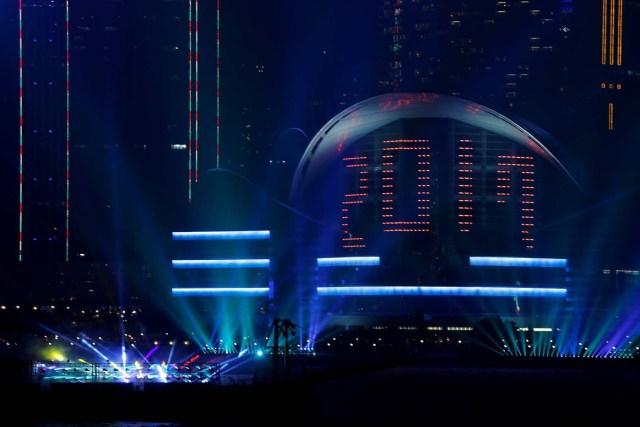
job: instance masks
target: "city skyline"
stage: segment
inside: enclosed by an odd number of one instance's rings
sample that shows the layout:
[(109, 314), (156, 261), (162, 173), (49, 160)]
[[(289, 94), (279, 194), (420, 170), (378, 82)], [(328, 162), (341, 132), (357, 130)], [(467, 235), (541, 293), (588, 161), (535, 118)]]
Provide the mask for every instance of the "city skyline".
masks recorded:
[[(595, 5), (570, 0), (442, 1), (363, 0), (310, 3), (289, 0), (276, 4), (255, 1), (143, 0), (20, 0), (2, 7), (2, 41), (6, 40), (2, 121), (7, 143), (2, 145), (3, 228), (1, 272), (6, 332), (41, 353), (51, 333), (71, 350), (105, 360), (130, 360), (158, 348), (155, 337), (184, 336), (184, 350), (253, 353), (264, 328), (296, 327), (295, 351), (314, 352), (345, 331), (388, 335), (402, 347), (403, 336), (421, 347), (423, 338), (439, 346), (445, 329), (496, 354), (594, 357), (636, 354), (638, 331), (636, 303), (640, 273), (640, 224), (634, 216), (640, 206), (637, 123), (640, 64), (635, 46), (640, 0), (603, 0)], [(83, 338), (105, 332), (105, 345)]]
[[(195, 84), (188, 91), (189, 66), (188, 51), (195, 57), (194, 33), (188, 29), (189, 6), (199, 5), (199, 97), (200, 173), (216, 166), (238, 172), (286, 202), (290, 180), (307, 143), (330, 117), (364, 99), (390, 90), (382, 83), (388, 70), (388, 46), (385, 36), (394, 2), (354, 2), (317, 5), (285, 4), (280, 8), (256, 2), (220, 2), (220, 109), (216, 110), (216, 3), (165, 2), (156, 12), (151, 1), (134, 6), (118, 1), (89, 4), (53, 2), (58, 8), (69, 6), (70, 178), (69, 217), (69, 260), (76, 262), (110, 262), (148, 261), (144, 244), (128, 245), (135, 233), (150, 242), (158, 232), (167, 234), (189, 208), (188, 171), (196, 164), (187, 160), (189, 96), (194, 96)], [(599, 62), (602, 12), (600, 6), (592, 10), (569, 1), (514, 3), (511, 11), (504, 5), (484, 4), (472, 10), (460, 10), (448, 21), (445, 8), (424, 15), (440, 25), (429, 45), (436, 53), (447, 39), (460, 41), (469, 35), (451, 32), (475, 17), (506, 16), (539, 8), (541, 26), (547, 21), (552, 29), (539, 44), (539, 50), (562, 45), (562, 55), (576, 48), (576, 59), (541, 67), (531, 81), (548, 83), (539, 93), (546, 104), (525, 97), (536, 93), (536, 87), (523, 87), (524, 107), (514, 104), (512, 112), (500, 97), (501, 82), (483, 79), (480, 67), (500, 69), (481, 54), (484, 44), (503, 39), (500, 32), (485, 38), (471, 32), (471, 45), (455, 47), (448, 52), (476, 52), (450, 58), (445, 66), (434, 66), (435, 78), (425, 81), (423, 91), (451, 92), (493, 102), (503, 113), (521, 117), (554, 132), (596, 186), (591, 201), (563, 210), (551, 205), (547, 227), (569, 224), (579, 230), (582, 217), (592, 215), (589, 224), (598, 224), (598, 230), (591, 230), (596, 245), (608, 237), (617, 255), (603, 262), (615, 267), (634, 268), (638, 250), (631, 237), (637, 226), (630, 213), (637, 208), (637, 171), (631, 167), (639, 144), (635, 143), (633, 119), (620, 120), (627, 128), (615, 129), (617, 137), (601, 130), (600, 116), (589, 119), (596, 106), (581, 104), (587, 95), (577, 96)], [(9, 201), (3, 210), (3, 258), (15, 264), (18, 227), (18, 4), (3, 6), (3, 40), (10, 40), (4, 73), (9, 95), (3, 100), (3, 121), (9, 141), (4, 147), (3, 187)], [(67, 108), (58, 94), (55, 107), (43, 106), (25, 92), (24, 105), (52, 120)], [(637, 88), (637, 57), (630, 46), (623, 51), (629, 65), (624, 88), (631, 100)], [(566, 86), (568, 95), (557, 97), (546, 73), (551, 69), (566, 70), (558, 87)], [(458, 83), (445, 79), (458, 64), (479, 67)], [(48, 67), (36, 64), (31, 70), (25, 60), (23, 83), (35, 83), (35, 69), (47, 76)], [(495, 51), (517, 52), (523, 42), (538, 44), (527, 33), (521, 37)], [(639, 14), (637, 1), (625, 3), (626, 24)], [(30, 34), (28, 7), (45, 3), (24, 1), (24, 35)], [(65, 262), (60, 250), (49, 258), (24, 260), (30, 262)], [(34, 152), (24, 148), (25, 171), (34, 163)], [(51, 43), (64, 47), (66, 40), (59, 30)], [(24, 56), (30, 59), (29, 43), (39, 44), (24, 37)], [(415, 46), (407, 44), (405, 61), (415, 55)], [(587, 34), (593, 43), (578, 43), (577, 37)], [(573, 31), (579, 35), (567, 41), (559, 36)], [(31, 193), (25, 193), (25, 203), (36, 203)], [(64, 221), (54, 224), (61, 237)], [(511, 31), (517, 20), (502, 26)], [(406, 39), (416, 36), (404, 27)], [(548, 115), (564, 111), (559, 120)], [(217, 165), (216, 145), (222, 150)], [(39, 32), (50, 28), (40, 22)], [(65, 79), (59, 69), (52, 75)], [(533, 55), (523, 63), (536, 63)], [(589, 17), (580, 25), (577, 17)], [(562, 187), (555, 196), (562, 200)], [(579, 140), (568, 137), (575, 131)], [(621, 76), (609, 70), (607, 76)], [(600, 85), (598, 78), (588, 84)], [(411, 89), (422, 89), (412, 82)]]

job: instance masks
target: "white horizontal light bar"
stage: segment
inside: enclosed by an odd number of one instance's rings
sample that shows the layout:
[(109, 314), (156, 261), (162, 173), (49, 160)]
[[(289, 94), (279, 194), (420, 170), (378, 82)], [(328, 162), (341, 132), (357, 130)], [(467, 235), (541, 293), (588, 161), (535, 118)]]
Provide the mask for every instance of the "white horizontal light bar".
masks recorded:
[(471, 266), (489, 266), (512, 267), (542, 267), (546, 268), (565, 267), (567, 266), (567, 259), (551, 258), (528, 258), (524, 257), (520, 258), (516, 257), (496, 257), (474, 256), (470, 256), (469, 261)]
[(394, 296), (399, 295), (422, 296), (480, 296), (503, 297), (567, 297), (567, 288), (561, 288), (503, 287), (497, 286), (337, 286), (335, 287), (317, 287), (317, 296)]
[(318, 267), (352, 266), (375, 266), (380, 265), (380, 256), (355, 256), (353, 257), (343, 257), (321, 258), (317, 258), (317, 263)]
[(226, 240), (259, 239), (268, 239), (270, 236), (270, 230), (257, 230), (253, 231), (206, 231), (184, 232), (173, 232), (172, 234), (173, 240)]
[(269, 287), (245, 287), (243, 288), (172, 288), (172, 295), (177, 296), (267, 296), (269, 291)]
[(208, 259), (206, 260), (172, 260), (172, 264), (174, 268), (264, 268), (270, 266), (270, 259)]

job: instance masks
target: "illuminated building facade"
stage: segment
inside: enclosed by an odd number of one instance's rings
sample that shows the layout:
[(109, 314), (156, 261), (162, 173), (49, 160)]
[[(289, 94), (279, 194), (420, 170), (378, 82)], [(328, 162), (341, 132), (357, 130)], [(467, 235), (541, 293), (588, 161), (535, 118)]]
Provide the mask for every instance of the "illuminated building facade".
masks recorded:
[(557, 169), (580, 190), (580, 184), (553, 153), (526, 129), (494, 111), (475, 103), (451, 96), (429, 93), (398, 93), (378, 96), (354, 105), (333, 118), (314, 137), (301, 161), (292, 184), (291, 198), (330, 222), (339, 217), (341, 249), (355, 253), (366, 251), (378, 246), (382, 235), (410, 235), (416, 233), (429, 237), (437, 245), (472, 248), (474, 244), (489, 254), (532, 255), (538, 253), (533, 230), (537, 224), (537, 198), (542, 184), (538, 178), (538, 164), (542, 158)]
[[(578, 2), (571, 0), (483, 1), (410, 1), (381, 0), (379, 12), (384, 59), (378, 72), (379, 87), (385, 92), (430, 91), (449, 94), (478, 102), (512, 117), (529, 120), (539, 125), (569, 148), (583, 166), (582, 176), (589, 176), (589, 196), (605, 199), (634, 190), (638, 177), (635, 163), (640, 147), (634, 140), (638, 93), (640, 86), (640, 57), (637, 53), (638, 28), (635, 24), (640, 17), (640, 3), (636, 0), (605, 0), (594, 2)], [(597, 216), (577, 216), (563, 232), (572, 234), (568, 240), (557, 242), (555, 246), (574, 246), (570, 249), (584, 261), (585, 268), (594, 263), (634, 267), (637, 257), (624, 250), (612, 260), (606, 247), (634, 245), (623, 232), (616, 236)], [(617, 208), (624, 219), (626, 229), (636, 229), (635, 221), (622, 212), (634, 209), (621, 205)], [(585, 208), (584, 200), (573, 199), (573, 210), (578, 212)], [(561, 187), (550, 186), (545, 190), (563, 198)], [(597, 243), (586, 233), (585, 228), (598, 234)]]
[(602, 18), (601, 33), (602, 37), (601, 56), (601, 65), (608, 70), (609, 77), (608, 81), (601, 82), (601, 90), (608, 92), (609, 101), (607, 104), (607, 130), (614, 130), (615, 96), (615, 92), (622, 90), (622, 84), (615, 71), (611, 72), (610, 70), (620, 69), (623, 64), (623, 24), (624, 0), (602, 0)]
[(379, 83), (386, 91), (435, 91), (465, 97), (496, 108), (524, 111), (540, 102), (537, 98), (545, 93), (541, 88), (557, 89), (567, 83), (568, 72), (557, 60), (565, 53), (572, 22), (573, 2), (569, 0), (529, 1), (440, 1), (420, 0), (408, 2), (400, 0), (382, 0), (381, 12), (383, 50), (386, 54), (386, 69)]
[(53, 261), (64, 261), (69, 259), (70, 169), (70, 68), (68, 2), (57, 2), (19, 1), (19, 148), (18, 255), (18, 260)]
[(578, 99), (583, 103), (582, 111), (592, 115), (595, 119), (590, 128), (597, 131), (602, 143), (615, 143), (625, 136), (635, 121), (633, 105), (640, 82), (640, 63), (637, 52), (638, 29), (635, 24), (640, 16), (640, 2), (633, 0), (601, 0), (603, 1), (586, 3), (576, 2), (572, 9), (574, 20), (572, 42), (573, 53), (561, 62), (569, 69), (573, 69), (572, 77), (567, 88), (571, 99)]
[[(534, 121), (562, 140), (594, 143), (594, 151), (602, 146), (590, 141), (596, 131), (601, 142), (614, 143), (625, 136), (633, 122), (633, 100), (640, 81), (638, 57), (634, 41), (638, 37), (636, 23), (640, 15), (640, 3), (635, 0), (603, 0), (596, 2), (576, 2), (572, 0), (502, 1), (418, 1), (381, 0), (380, 15), (383, 59), (378, 86), (385, 92), (418, 91), (433, 91), (464, 97), (505, 112), (509, 111)], [(585, 125), (585, 114), (599, 118)]]
[[(351, 152), (345, 152), (342, 158), (346, 172), (341, 204), (342, 248), (355, 251), (369, 249), (378, 241), (370, 236), (374, 233), (406, 234), (424, 233), (438, 240), (452, 238), (459, 245), (470, 247), (473, 242), (481, 242), (485, 251), (496, 251), (502, 244), (505, 251), (516, 253), (532, 252), (535, 248), (535, 239), (531, 232), (536, 222), (536, 167), (534, 155), (512, 141), (488, 130), (455, 121), (422, 121), (417, 118), (393, 123), (363, 138)], [(487, 237), (490, 242), (496, 246), (493, 250), (487, 244)], [(495, 236), (500, 236), (506, 240), (501, 243)]]
[[(318, 300), (344, 313), (409, 313), (422, 310), (449, 316), (464, 313), (512, 313), (514, 307), (510, 299), (496, 298), (501, 302), (489, 309), (484, 298), (459, 298), (489, 292), (486, 297), (499, 297), (500, 290), (488, 288), (504, 286), (517, 294), (517, 287), (540, 286), (550, 292), (553, 287), (567, 291), (568, 269), (561, 250), (545, 245), (545, 236), (534, 232), (539, 224), (538, 205), (546, 182), (538, 174), (553, 169), (579, 193), (580, 184), (561, 160), (536, 135), (517, 123), (484, 106), (456, 97), (431, 93), (394, 93), (374, 97), (356, 104), (332, 118), (313, 138), (300, 162), (292, 183), (291, 199), (328, 226), (318, 239), (315, 248), (316, 253), (346, 257), (379, 257), (379, 263), (323, 266), (317, 265), (315, 280)], [(545, 260), (550, 252), (565, 264), (559, 265), (472, 265), (475, 256)], [(421, 295), (448, 296), (447, 302), (432, 298), (406, 298)], [(539, 301), (536, 309), (550, 309)], [(332, 297), (354, 297), (334, 302)], [(517, 310), (529, 304), (519, 300)], [(483, 291), (469, 290), (478, 285)], [(556, 304), (561, 300), (552, 299), (546, 301)]]
[[(188, 2), (137, 2), (86, 2), (70, 0), (28, 0), (5, 6), (8, 12), (15, 13), (15, 43), (7, 46), (8, 55), (15, 55), (15, 60), (6, 62), (16, 67), (7, 71), (15, 85), (15, 97), (10, 100), (17, 119), (6, 125), (12, 129), (5, 170), (12, 189), (7, 203), (12, 234), (4, 242), (3, 250), (15, 263), (19, 292), (34, 292), (32, 296), (68, 294), (91, 295), (97, 289), (91, 273), (83, 280), (77, 279), (81, 271), (92, 271), (94, 263), (137, 263), (138, 269), (148, 269), (151, 261), (133, 257), (138, 250), (121, 245), (123, 235), (129, 234), (127, 218), (147, 217), (147, 212), (132, 213), (142, 198), (165, 213), (169, 222), (177, 200), (187, 202), (187, 125), (188, 113), (187, 72)], [(148, 186), (131, 199), (124, 194), (140, 176), (145, 183), (149, 178), (157, 183), (161, 191)], [(158, 173), (158, 164), (176, 166)], [(135, 165), (135, 177), (127, 173), (132, 170), (129, 165)], [(150, 42), (147, 38), (150, 33), (158, 35)]]

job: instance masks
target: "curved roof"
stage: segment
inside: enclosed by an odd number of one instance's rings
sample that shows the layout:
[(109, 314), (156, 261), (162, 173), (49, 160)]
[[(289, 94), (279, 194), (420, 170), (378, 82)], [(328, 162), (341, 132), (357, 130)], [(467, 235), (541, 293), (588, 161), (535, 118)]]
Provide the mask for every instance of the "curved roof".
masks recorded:
[(528, 148), (545, 159), (561, 171), (584, 192), (583, 188), (577, 180), (545, 145), (521, 125), (499, 113), (482, 105), (453, 96), (434, 93), (394, 93), (376, 96), (360, 102), (346, 109), (329, 120), (311, 140), (299, 163), (293, 178), (290, 195), (293, 199), (303, 188), (305, 180), (316, 175), (330, 160), (338, 156), (365, 135), (392, 122), (402, 119), (423, 118), (433, 118), (452, 119), (482, 128), (503, 136)]

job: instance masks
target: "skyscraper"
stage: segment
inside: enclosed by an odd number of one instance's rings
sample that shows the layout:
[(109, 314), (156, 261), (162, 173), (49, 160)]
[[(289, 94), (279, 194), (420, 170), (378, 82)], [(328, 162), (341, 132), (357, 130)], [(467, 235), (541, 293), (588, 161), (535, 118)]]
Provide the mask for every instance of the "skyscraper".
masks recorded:
[(56, 2), (20, 1), (19, 6), (19, 148), (19, 180), (17, 260), (62, 261), (69, 259), (70, 163), (70, 120), (69, 83), (70, 67), (68, 2), (60, 1)]
[[(16, 58), (10, 81), (16, 83), (15, 113), (20, 119), (10, 126), (16, 147), (5, 158), (12, 176), (4, 181), (13, 183), (11, 215), (5, 222), (12, 232), (10, 253), (22, 273), (16, 286), (25, 292), (32, 287), (52, 295), (83, 289), (96, 291), (95, 262), (111, 271), (112, 263), (143, 262), (159, 258), (141, 247), (149, 239), (159, 239), (167, 228), (177, 201), (187, 204), (187, 164), (186, 152), (187, 132), (187, 72), (187, 42), (188, 31), (186, 2), (164, 2), (160, 8), (155, 2), (138, 2), (134, 5), (119, 1), (93, 2), (27, 0), (8, 7), (15, 15), (15, 43), (11, 52)], [(142, 227), (157, 210), (163, 212), (162, 218), (153, 219), (155, 228)], [(177, 130), (176, 120), (185, 125)], [(174, 138), (181, 129), (181, 139)], [(168, 170), (167, 163), (177, 166)]]
[[(638, 93), (640, 82), (636, 50), (637, 26), (632, 24), (640, 18), (640, 5), (638, 1), (606, 0), (599, 2), (576, 2), (568, 0), (478, 1), (404, 1), (382, 0), (380, 15), (384, 57), (379, 72), (379, 87), (388, 91), (429, 91), (455, 95), (481, 103), (513, 118), (533, 123), (554, 137), (572, 153), (589, 183), (589, 199), (574, 200), (571, 229), (578, 252), (589, 248), (630, 246), (630, 242), (609, 225), (613, 215), (621, 219), (625, 226), (635, 229), (635, 223), (628, 215), (639, 176), (634, 161), (640, 149), (634, 138)], [(601, 210), (589, 215), (587, 205), (599, 200), (616, 211), (603, 216)], [(605, 251), (587, 256), (591, 259), (611, 256)], [(584, 229), (593, 229), (599, 238), (585, 236)], [(558, 189), (557, 197), (563, 197), (563, 190)]]
[[(386, 69), (381, 71), (380, 85), (390, 91), (432, 91), (461, 96), (504, 111), (508, 108), (522, 111), (545, 104), (542, 99), (558, 95), (558, 90), (566, 81), (565, 71), (558, 65), (557, 58), (562, 54), (566, 40), (565, 36), (571, 17), (570, 1), (446, 1), (438, 2), (423, 0), (408, 2), (387, 0), (382, 2), (381, 17)], [(555, 77), (549, 81), (549, 74)]]

